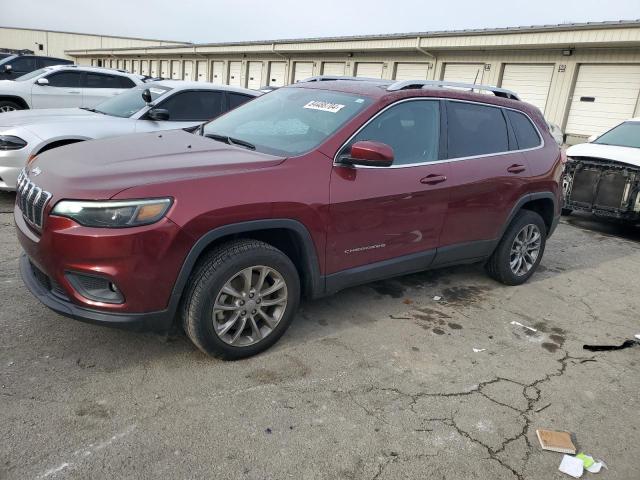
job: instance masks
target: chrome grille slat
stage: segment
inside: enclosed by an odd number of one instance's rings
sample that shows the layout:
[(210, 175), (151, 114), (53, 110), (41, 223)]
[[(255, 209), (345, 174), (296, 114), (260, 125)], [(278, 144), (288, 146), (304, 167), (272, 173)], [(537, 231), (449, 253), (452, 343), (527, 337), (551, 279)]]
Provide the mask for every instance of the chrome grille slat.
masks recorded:
[(18, 177), (17, 192), (17, 204), (22, 212), (24, 218), (38, 228), (42, 228), (44, 212), (46, 205), (53, 195), (39, 187), (29, 179), (25, 170), (23, 170)]

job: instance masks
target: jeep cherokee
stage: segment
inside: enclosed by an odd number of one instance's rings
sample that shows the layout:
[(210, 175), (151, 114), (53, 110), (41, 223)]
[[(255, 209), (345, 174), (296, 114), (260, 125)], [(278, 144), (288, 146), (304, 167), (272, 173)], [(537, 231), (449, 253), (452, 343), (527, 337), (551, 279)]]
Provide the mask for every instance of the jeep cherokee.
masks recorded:
[(484, 262), (490, 276), (507, 285), (523, 284), (534, 273), (560, 216), (562, 156), (540, 111), (508, 91), (491, 87), (465, 86), (485, 93), (459, 89), (461, 85), (436, 82), (317, 78), (273, 91), (192, 131), (179, 130), (84, 142), (49, 151), (33, 160), (20, 176), (15, 212), (18, 236), (25, 253), (21, 259), (21, 273), (28, 288), (46, 305), (60, 314), (97, 324), (166, 331), (178, 318), (190, 339), (205, 353), (228, 360), (254, 355), (275, 343), (291, 322), (301, 297), (317, 298), (357, 284), (453, 264)]

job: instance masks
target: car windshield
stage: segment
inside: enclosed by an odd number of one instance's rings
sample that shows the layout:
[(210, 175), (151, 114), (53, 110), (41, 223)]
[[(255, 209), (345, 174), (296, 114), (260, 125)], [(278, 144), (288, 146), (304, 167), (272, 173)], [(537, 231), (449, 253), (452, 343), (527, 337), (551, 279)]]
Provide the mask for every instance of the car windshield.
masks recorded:
[(25, 81), (36, 77), (48, 71), (49, 69), (45, 67), (31, 72), (16, 78), (15, 81)]
[(316, 148), (346, 122), (372, 103), (371, 99), (350, 94), (324, 90), (300, 88), (281, 88), (253, 100), (205, 125), (201, 134), (219, 140), (230, 139), (229, 143), (249, 145), (262, 152), (277, 155), (293, 156), (302, 154)]
[(636, 148), (640, 148), (640, 122), (624, 122), (596, 139), (593, 143), (598, 144), (618, 146)]
[(93, 110), (99, 113), (124, 118), (128, 118), (146, 106), (146, 104), (142, 97), (142, 93), (146, 88), (150, 92), (152, 101), (154, 101), (172, 89), (172, 88), (158, 85), (146, 85), (130, 89), (97, 105)]

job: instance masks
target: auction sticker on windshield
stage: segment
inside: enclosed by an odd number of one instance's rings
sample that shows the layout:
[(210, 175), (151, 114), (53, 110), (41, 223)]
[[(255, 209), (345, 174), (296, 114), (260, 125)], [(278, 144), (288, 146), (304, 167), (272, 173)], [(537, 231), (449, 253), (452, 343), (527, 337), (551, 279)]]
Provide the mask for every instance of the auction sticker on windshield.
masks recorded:
[(346, 106), (342, 104), (331, 103), (320, 101), (309, 101), (303, 108), (310, 109), (324, 111), (332, 113), (336, 113)]

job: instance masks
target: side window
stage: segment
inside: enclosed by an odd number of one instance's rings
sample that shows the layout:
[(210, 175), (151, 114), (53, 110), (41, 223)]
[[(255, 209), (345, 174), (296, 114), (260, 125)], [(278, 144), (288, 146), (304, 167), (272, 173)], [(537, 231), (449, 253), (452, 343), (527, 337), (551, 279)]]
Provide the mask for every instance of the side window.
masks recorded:
[(126, 88), (124, 89), (132, 88), (136, 86), (135, 82), (129, 78), (124, 76), (118, 76), (119, 88)]
[(85, 88), (120, 88), (119, 77), (115, 76), (96, 73), (86, 73), (86, 83)]
[(49, 86), (56, 87), (66, 87), (68, 88), (79, 87), (82, 74), (81, 72), (73, 71), (63, 71), (51, 74), (46, 77), (49, 82)]
[(447, 101), (448, 158), (457, 158), (505, 152), (509, 151), (508, 131), (505, 119), (500, 108), (471, 103)]
[(71, 62), (59, 60), (60, 59), (48, 58), (41, 58), (41, 62), (43, 67), (53, 66), (58, 65), (67, 64), (71, 63)]
[(221, 113), (222, 97), (222, 92), (202, 91), (187, 91), (173, 95), (157, 107), (167, 109), (170, 115), (169, 120), (174, 121), (205, 121), (216, 117)]
[(36, 59), (35, 57), (30, 57), (27, 56), (23, 57), (19, 57), (7, 63), (7, 65), (11, 65), (13, 72), (18, 73), (29, 73), (37, 68)]
[(512, 110), (505, 110), (508, 116), (515, 134), (518, 147), (518, 149), (527, 149), (539, 146), (541, 142), (539, 135), (531, 121), (526, 115)]
[(383, 113), (376, 117), (347, 144), (340, 155), (348, 155), (352, 144), (358, 141), (370, 140), (387, 144), (394, 150), (394, 165), (404, 165), (434, 161), (439, 159), (440, 119), (440, 102), (428, 100), (413, 101), (403, 102), (390, 108)]
[(228, 100), (229, 110), (232, 110), (245, 103), (255, 98), (249, 96), (240, 94), (228, 93)]

